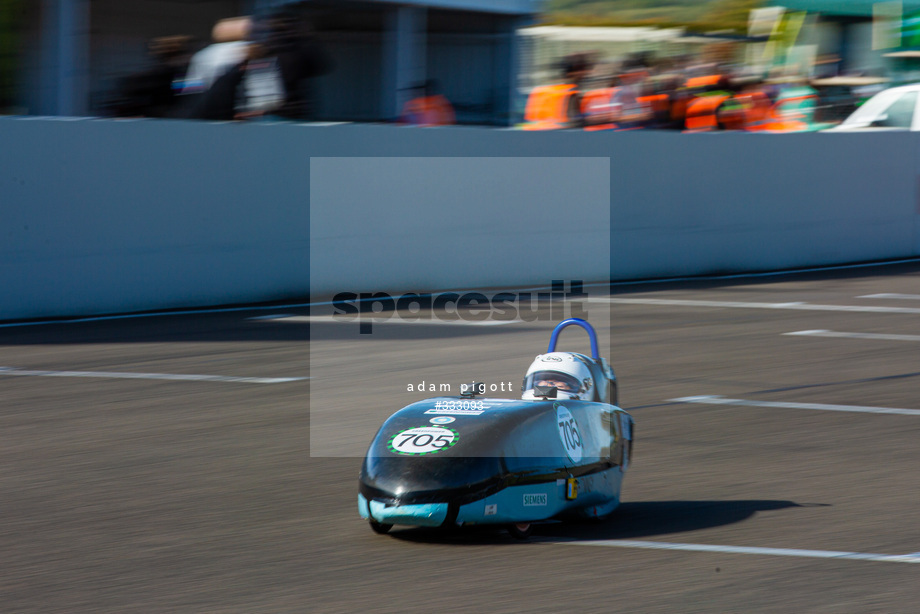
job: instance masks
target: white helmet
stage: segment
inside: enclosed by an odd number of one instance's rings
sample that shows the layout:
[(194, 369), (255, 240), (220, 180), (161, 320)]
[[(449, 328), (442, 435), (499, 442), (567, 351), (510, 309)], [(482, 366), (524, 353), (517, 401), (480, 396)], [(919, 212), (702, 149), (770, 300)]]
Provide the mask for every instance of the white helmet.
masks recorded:
[(523, 392), (522, 400), (537, 400), (543, 397), (534, 393), (534, 385), (552, 386), (557, 389), (557, 398), (592, 401), (595, 393), (595, 384), (590, 370), (585, 361), (591, 360), (586, 357), (576, 353), (564, 352), (552, 352), (535, 357), (534, 361), (527, 370), (522, 388)]

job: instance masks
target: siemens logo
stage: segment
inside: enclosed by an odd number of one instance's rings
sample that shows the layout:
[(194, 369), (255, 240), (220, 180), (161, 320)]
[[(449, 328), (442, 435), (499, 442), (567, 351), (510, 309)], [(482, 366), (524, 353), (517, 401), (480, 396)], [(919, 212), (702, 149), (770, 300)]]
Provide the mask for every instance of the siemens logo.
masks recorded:
[(523, 497), (523, 506), (547, 506), (547, 495), (544, 493), (541, 494), (525, 494)]

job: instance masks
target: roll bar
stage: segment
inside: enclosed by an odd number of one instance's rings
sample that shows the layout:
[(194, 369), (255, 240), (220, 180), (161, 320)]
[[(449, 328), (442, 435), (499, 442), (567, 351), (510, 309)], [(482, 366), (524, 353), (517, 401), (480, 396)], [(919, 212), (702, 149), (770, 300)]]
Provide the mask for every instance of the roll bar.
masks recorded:
[(572, 325), (577, 325), (584, 329), (588, 334), (590, 340), (591, 350), (591, 358), (595, 360), (600, 359), (597, 342), (596, 333), (592, 326), (585, 320), (578, 318), (569, 318), (559, 323), (552, 332), (547, 352), (551, 353), (555, 351), (560, 332), (565, 328)]

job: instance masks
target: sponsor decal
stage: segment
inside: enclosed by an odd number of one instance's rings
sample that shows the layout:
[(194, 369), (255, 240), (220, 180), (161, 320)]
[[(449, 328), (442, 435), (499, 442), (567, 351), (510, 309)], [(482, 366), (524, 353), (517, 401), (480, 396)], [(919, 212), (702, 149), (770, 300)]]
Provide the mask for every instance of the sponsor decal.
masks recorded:
[(497, 514), (497, 504), (485, 504), (484, 516), (492, 516)]
[(482, 410), (491, 407), (480, 400), (437, 400), (435, 403), (434, 409), (451, 409), (474, 410)]
[(456, 420), (454, 417), (448, 416), (439, 416), (430, 419), (429, 422), (433, 424), (437, 424), (440, 425), (452, 423)]
[(563, 360), (561, 357), (549, 355), (545, 355), (541, 357), (541, 361), (546, 362), (562, 362)]
[(388, 442), (388, 449), (392, 452), (397, 454), (418, 456), (436, 453), (453, 446), (459, 441), (459, 433), (451, 428), (435, 426), (422, 426), (403, 430), (392, 436)]
[(569, 458), (574, 462), (581, 462), (583, 455), (582, 440), (578, 426), (573, 416), (565, 406), (557, 403), (555, 405), (560, 439), (564, 447)]
[(533, 494), (523, 494), (523, 506), (547, 506), (547, 495), (544, 493), (535, 493)]
[(434, 407), (425, 411), (425, 414), (448, 415), (464, 415), (473, 416), (482, 414), (485, 409), (492, 407), (480, 400), (439, 400), (435, 402)]
[(575, 500), (578, 495), (578, 482), (576, 478), (571, 477), (566, 480), (566, 500)]

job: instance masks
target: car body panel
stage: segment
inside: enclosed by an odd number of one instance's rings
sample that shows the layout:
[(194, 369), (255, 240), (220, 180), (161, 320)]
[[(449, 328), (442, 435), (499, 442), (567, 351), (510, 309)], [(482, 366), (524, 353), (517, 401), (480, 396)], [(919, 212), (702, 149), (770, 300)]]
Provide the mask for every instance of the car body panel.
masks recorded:
[(611, 513), (619, 502), (622, 477), (630, 462), (633, 420), (627, 412), (610, 404), (573, 400), (546, 400), (472, 399), (441, 397), (416, 402), (396, 412), (383, 424), (368, 449), (359, 480), (359, 511), (362, 517), (379, 523), (418, 526), (440, 526), (538, 521), (567, 516), (599, 517)]
[(859, 107), (838, 126), (832, 128), (827, 132), (909, 131), (920, 131), (920, 84), (912, 84), (887, 89), (875, 94)]

